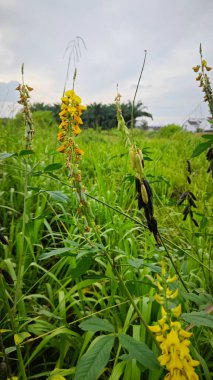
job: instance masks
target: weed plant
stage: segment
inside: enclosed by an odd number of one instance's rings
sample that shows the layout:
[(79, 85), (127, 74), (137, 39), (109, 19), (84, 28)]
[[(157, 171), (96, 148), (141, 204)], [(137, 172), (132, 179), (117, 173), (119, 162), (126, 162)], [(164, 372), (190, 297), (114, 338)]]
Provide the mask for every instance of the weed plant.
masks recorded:
[[(34, 136), (29, 146), (25, 146), (23, 123), (25, 119), (21, 116), (1, 127), (1, 204), (0, 221), (1, 225), (0, 292), (0, 379), (96, 380), (180, 379), (171, 373), (162, 358), (158, 361), (162, 348), (156, 329), (162, 316), (162, 302), (165, 309), (168, 323), (180, 323), (190, 349), (186, 354), (192, 368), (196, 366), (196, 375), (192, 372), (182, 373), (183, 379), (212, 379), (212, 268), (211, 264), (212, 244), (212, 182), (207, 170), (208, 164), (203, 155), (191, 157), (196, 146), (203, 141), (202, 137), (185, 132), (176, 126), (169, 126), (157, 132), (148, 132), (132, 129), (132, 138), (143, 154), (145, 165), (145, 174), (152, 188), (155, 214), (162, 245), (158, 246), (148, 228), (143, 210), (138, 210), (135, 188), (135, 172), (130, 164), (129, 155), (118, 130), (105, 131), (83, 130), (77, 138), (78, 148), (73, 144), (82, 158), (76, 163), (75, 182), (71, 181), (71, 163), (64, 166), (64, 155), (57, 150), (57, 128), (49, 114), (35, 113), (32, 117)], [(188, 218), (183, 222), (184, 203), (178, 206), (178, 199), (186, 189), (186, 162), (191, 159), (191, 181), (190, 190), (196, 197), (196, 208), (193, 212), (198, 227)], [(167, 292), (165, 297), (160, 293), (163, 289)], [(168, 285), (170, 278), (176, 279)]]

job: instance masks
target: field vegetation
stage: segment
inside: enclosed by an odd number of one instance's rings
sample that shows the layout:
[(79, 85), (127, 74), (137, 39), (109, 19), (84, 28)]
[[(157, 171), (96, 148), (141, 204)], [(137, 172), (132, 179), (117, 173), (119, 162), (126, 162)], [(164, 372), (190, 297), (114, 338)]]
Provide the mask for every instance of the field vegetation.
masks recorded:
[(1, 190), (0, 213), (1, 234), (0, 279), (0, 379), (105, 380), (211, 379), (213, 370), (212, 354), (213, 298), (211, 257), (212, 253), (212, 158), (211, 152), (212, 134), (202, 135), (189, 133), (174, 125), (167, 126), (158, 131), (146, 131), (126, 127), (118, 94), (115, 106), (119, 128), (103, 130), (94, 120), (94, 128), (80, 128), (84, 109), (79, 98), (73, 90), (64, 93), (60, 114), (60, 129), (51, 110), (36, 110), (31, 114), (29, 100), (30, 87), (22, 83), (18, 88), (24, 112), (14, 119), (1, 121), (1, 152), (0, 159)]

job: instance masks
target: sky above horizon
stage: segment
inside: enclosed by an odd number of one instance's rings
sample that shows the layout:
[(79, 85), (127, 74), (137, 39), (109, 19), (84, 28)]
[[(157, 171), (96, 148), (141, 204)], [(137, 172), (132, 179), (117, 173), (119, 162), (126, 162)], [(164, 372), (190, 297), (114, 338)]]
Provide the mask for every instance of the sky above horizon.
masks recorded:
[[(213, 51), (212, 47), (213, 27), (212, 19), (213, 11), (213, 0), (83, 0), (79, 1), (67, 0), (0, 0), (0, 116), (11, 116), (17, 109), (18, 94), (15, 90), (16, 84), (21, 81), (21, 66), (24, 61), (25, 82), (34, 88), (31, 97), (31, 102), (42, 102), (50, 104), (59, 102), (64, 88), (70, 50), (65, 51), (70, 41), (75, 40), (78, 35), (84, 40), (87, 49), (80, 43), (81, 56), (77, 63), (77, 77), (75, 87), (84, 104), (90, 104), (94, 102), (113, 103), (118, 86), (123, 102), (133, 99), (135, 90), (144, 58), (144, 51), (147, 50), (146, 63), (136, 100), (141, 100), (153, 117), (152, 125), (163, 125), (173, 123), (181, 124), (189, 117), (209, 117), (208, 107), (203, 101), (203, 94), (196, 81), (192, 67), (200, 63), (199, 44), (202, 43), (203, 54), (209, 65), (213, 65)], [(72, 78), (74, 67), (73, 59), (71, 59), (67, 88), (72, 87)], [(212, 79), (212, 70), (209, 75)]]

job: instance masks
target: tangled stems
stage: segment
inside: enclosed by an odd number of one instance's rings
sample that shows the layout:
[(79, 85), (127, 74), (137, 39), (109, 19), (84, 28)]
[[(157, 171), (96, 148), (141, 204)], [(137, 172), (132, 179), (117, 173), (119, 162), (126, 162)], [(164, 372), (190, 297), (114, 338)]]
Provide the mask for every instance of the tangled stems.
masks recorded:
[(147, 223), (148, 228), (153, 234), (157, 244), (159, 247), (161, 244), (161, 240), (159, 234), (157, 225), (157, 221), (154, 216), (153, 199), (153, 195), (151, 187), (145, 177), (144, 168), (144, 160), (142, 152), (136, 145), (133, 140), (133, 138), (130, 139), (129, 135), (129, 131), (126, 125), (122, 114), (120, 102), (121, 97), (118, 93), (115, 99), (117, 114), (118, 127), (121, 131), (123, 135), (125, 146), (129, 148), (129, 153), (131, 164), (135, 174), (135, 180), (136, 190), (138, 202), (138, 210), (143, 209)]
[[(66, 165), (68, 172), (68, 177), (74, 189), (78, 203), (78, 209), (79, 213), (83, 214), (84, 220), (86, 224), (85, 229), (87, 232), (92, 227), (98, 242), (102, 245), (102, 241), (97, 227), (95, 224), (93, 215), (89, 204), (86, 199), (85, 189), (82, 183), (81, 177), (80, 164), (81, 158), (84, 153), (78, 146), (76, 143), (76, 138), (81, 131), (79, 124), (82, 125), (81, 113), (87, 108), (81, 104), (81, 98), (77, 96), (73, 89), (65, 93), (61, 100), (62, 100), (61, 110), (59, 114), (62, 123), (59, 126), (58, 139), (61, 144), (57, 150), (65, 155)], [(125, 284), (125, 283), (113, 262), (108, 252), (104, 251), (103, 253), (106, 258), (119, 281), (125, 292), (129, 300), (133, 306), (142, 323), (157, 346), (159, 346), (154, 335), (150, 330), (134, 300)]]

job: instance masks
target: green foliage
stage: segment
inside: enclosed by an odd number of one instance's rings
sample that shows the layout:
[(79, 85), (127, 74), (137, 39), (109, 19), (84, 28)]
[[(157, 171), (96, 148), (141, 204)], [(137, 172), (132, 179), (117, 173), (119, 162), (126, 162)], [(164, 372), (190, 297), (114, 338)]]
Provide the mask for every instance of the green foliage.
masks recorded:
[(113, 345), (114, 341), (114, 337), (109, 335), (107, 336), (100, 336), (92, 345), (87, 352), (81, 358), (77, 367), (76, 373), (74, 379), (75, 380), (83, 380), (81, 379), (95, 380), (99, 377), (100, 373), (104, 368), (108, 362)]
[[(93, 103), (87, 106), (87, 110), (83, 113), (82, 117), (84, 124), (84, 128), (91, 128), (96, 129), (98, 128), (106, 130), (116, 128), (117, 124), (116, 111), (114, 102), (111, 104)], [(33, 115), (33, 119), (36, 127), (52, 127), (54, 121), (58, 124), (60, 124), (60, 119), (58, 115), (60, 111), (60, 104), (48, 105), (41, 103), (35, 103), (32, 107)], [(152, 115), (146, 111), (146, 107), (144, 107), (141, 101), (140, 101), (135, 104), (133, 112), (134, 118), (134, 125), (138, 117), (152, 118)], [(130, 126), (132, 108), (132, 105), (130, 101), (121, 105), (123, 116), (129, 128)]]
[[(93, 229), (89, 231), (84, 228), (84, 219), (80, 216), (72, 186), (67, 179), (67, 171), (63, 164), (64, 156), (56, 151), (57, 143), (56, 139), (57, 127), (52, 116), (45, 110), (35, 110), (36, 131), (32, 155), (24, 149), (23, 131), (19, 116), (1, 129), (2, 153), (0, 157), (1, 194), (0, 211), (1, 232), (8, 240), (9, 246), (1, 244), (0, 275), (0, 313), (2, 342), (0, 346), (1, 356), (6, 352), (11, 374), (21, 377), (25, 370), (26, 378), (51, 379), (62, 376), (67, 380), (79, 379), (124, 380), (145, 378), (158, 380), (162, 377), (157, 360), (158, 352), (153, 340), (140, 320), (116, 274), (116, 270), (126, 286), (145, 321), (150, 325), (158, 319), (159, 307), (154, 299), (156, 286), (153, 280), (160, 271), (160, 264), (166, 248), (172, 256), (180, 274), (187, 286), (188, 294), (179, 280), (180, 296), (183, 312), (182, 317), (186, 324), (193, 324), (194, 340), (191, 345), (194, 359), (198, 357), (202, 364), (199, 375), (200, 379), (204, 380), (211, 363), (211, 340), (209, 327), (212, 323), (212, 316), (203, 311), (212, 304), (211, 259), (210, 255), (212, 243), (212, 184), (206, 171), (208, 165), (203, 154), (192, 159), (191, 189), (197, 198), (196, 218), (199, 222), (199, 227), (192, 226), (189, 220), (182, 222), (182, 205), (177, 207), (177, 200), (180, 194), (187, 187), (185, 172), (186, 160), (190, 158), (196, 146), (204, 142), (204, 138), (183, 131), (173, 126), (154, 133), (134, 129), (133, 134), (135, 140), (144, 153), (146, 173), (153, 190), (156, 215), (165, 247), (157, 248), (146, 226), (144, 217), (136, 208), (134, 176), (119, 134), (116, 130), (97, 132), (93, 129), (85, 130), (78, 138), (79, 146), (86, 152), (82, 161), (82, 180), (86, 187), (85, 196), (90, 199), (94, 222), (100, 237), (100, 242)], [(168, 259), (171, 275), (176, 272)], [(111, 266), (107, 254), (113, 262)]]
[(178, 134), (182, 133), (182, 128), (180, 126), (173, 124), (169, 125), (163, 127), (159, 130), (158, 135), (161, 137), (168, 138), (176, 134)]

